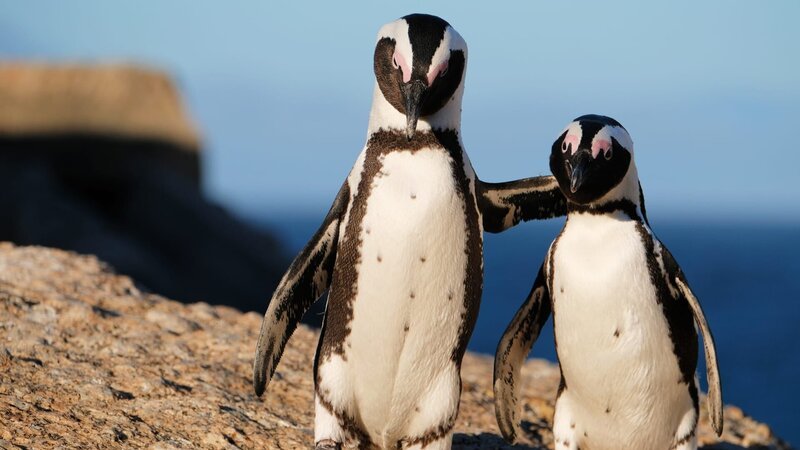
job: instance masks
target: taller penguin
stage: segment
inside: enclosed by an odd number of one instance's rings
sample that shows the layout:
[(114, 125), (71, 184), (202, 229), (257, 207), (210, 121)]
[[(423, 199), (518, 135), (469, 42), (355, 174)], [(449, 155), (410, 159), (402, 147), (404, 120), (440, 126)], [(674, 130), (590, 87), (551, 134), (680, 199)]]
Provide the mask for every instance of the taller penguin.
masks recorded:
[(501, 339), (495, 358), (495, 394), (498, 423), (505, 438), (513, 442), (518, 434), (518, 400), (520, 368), (552, 310), (557, 353), (561, 371), (561, 381), (556, 402), (553, 429), (556, 450), (593, 449), (686, 450), (697, 449), (698, 393), (695, 376), (698, 354), (697, 324), (704, 338), (708, 387), (708, 410), (712, 426), (720, 435), (723, 422), (721, 388), (713, 339), (699, 302), (688, 287), (687, 279), (666, 247), (653, 235), (646, 217), (644, 199), (633, 158), (633, 143), (628, 133), (614, 118), (587, 114), (572, 121), (552, 146), (549, 165), (568, 201), (568, 218), (559, 236), (553, 242), (528, 297)]
[(290, 336), (306, 309), (330, 287), (328, 302), (315, 362), (315, 440), (317, 449), (352, 447), (449, 449), (459, 404), (461, 361), (477, 317), (483, 282), (482, 231), (499, 232), (523, 220), (564, 215), (567, 206), (554, 177), (540, 177), (499, 184), (479, 182), (462, 145), (460, 133), (461, 104), (467, 58), (466, 42), (446, 21), (430, 15), (412, 14), (380, 28), (374, 54), (375, 86), (367, 142), (320, 228), (292, 264), (273, 295), (263, 321), (254, 364), (254, 385), (257, 395), (263, 393)]

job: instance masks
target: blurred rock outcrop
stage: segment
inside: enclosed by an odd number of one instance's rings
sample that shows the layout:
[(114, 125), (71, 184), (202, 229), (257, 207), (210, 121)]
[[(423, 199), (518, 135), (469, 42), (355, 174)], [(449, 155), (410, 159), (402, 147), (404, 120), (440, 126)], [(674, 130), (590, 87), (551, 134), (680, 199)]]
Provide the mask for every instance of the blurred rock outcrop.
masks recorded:
[[(0, 449), (24, 448), (287, 449), (311, 448), (313, 444), (313, 383), (311, 372), (318, 333), (302, 325), (293, 336), (263, 400), (255, 397), (251, 383), (252, 359), (261, 319), (260, 315), (202, 303), (183, 305), (159, 296), (141, 293), (127, 277), (114, 275), (95, 258), (50, 249), (0, 244)], [(460, 413), (455, 428), (454, 449), (551, 449), (553, 444), (550, 430), (559, 375), (558, 367), (541, 360), (529, 361), (523, 370), (524, 383), (523, 444), (508, 447), (498, 435), (492, 400), (492, 360), (488, 357), (467, 353), (462, 370), (463, 387)], [(734, 406), (725, 407), (725, 430), (720, 442), (713, 434), (702, 411), (699, 436), (706, 449), (731, 450), (746, 448), (789, 449), (766, 425), (755, 422)]]
[(269, 294), (288, 263), (276, 240), (249, 227), (203, 197), (201, 183), (200, 136), (184, 110), (179, 93), (167, 75), (151, 70), (129, 66), (107, 65), (63, 65), (0, 63), (0, 211), (0, 239), (22, 244), (37, 244), (95, 254), (119, 271), (130, 275), (146, 289), (184, 301), (202, 301), (264, 311)]

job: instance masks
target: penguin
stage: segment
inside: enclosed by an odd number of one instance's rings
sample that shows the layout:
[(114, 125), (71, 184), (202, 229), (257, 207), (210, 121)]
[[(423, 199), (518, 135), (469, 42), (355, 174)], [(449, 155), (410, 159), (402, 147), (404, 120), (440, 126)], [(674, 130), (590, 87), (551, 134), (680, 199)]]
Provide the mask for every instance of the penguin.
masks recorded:
[(460, 130), (461, 104), (468, 50), (464, 39), (445, 20), (431, 15), (411, 14), (381, 27), (374, 50), (375, 87), (366, 143), (319, 229), (292, 263), (271, 298), (262, 323), (254, 363), (254, 389), (259, 396), (265, 391), (287, 342), (303, 314), (325, 291), (329, 293), (314, 365), (315, 397), (315, 448), (449, 449), (459, 404), (461, 362), (478, 313), (483, 283), (482, 231), (500, 232), (522, 221), (566, 215), (566, 202), (554, 177), (543, 176), (502, 183), (480, 182), (463, 148)]
[(561, 380), (556, 400), (553, 427), (554, 449), (684, 449), (697, 449), (698, 391), (695, 374), (698, 355), (697, 326), (702, 334), (706, 360), (708, 388), (707, 405), (712, 428), (720, 435), (723, 427), (721, 385), (713, 337), (702, 309), (678, 263), (651, 230), (646, 214), (644, 197), (634, 161), (633, 143), (626, 129), (613, 118), (585, 114), (568, 125), (552, 146), (549, 166), (568, 202), (565, 226), (552, 243), (529, 294), (503, 334), (495, 354), (494, 385), (497, 421), (505, 439), (513, 443), (519, 435), (518, 419), (521, 366), (552, 311)]

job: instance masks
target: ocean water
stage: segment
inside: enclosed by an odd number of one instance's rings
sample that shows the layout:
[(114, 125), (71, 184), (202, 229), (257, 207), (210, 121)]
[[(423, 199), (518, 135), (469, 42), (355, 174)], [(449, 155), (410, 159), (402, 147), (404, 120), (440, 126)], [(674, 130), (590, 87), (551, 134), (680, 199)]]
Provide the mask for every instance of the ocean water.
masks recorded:
[[(722, 380), (724, 401), (739, 406), (749, 415), (770, 425), (780, 437), (796, 444), (800, 440), (800, 340), (800, 224), (737, 224), (650, 217), (652, 228), (661, 241), (668, 247), (684, 270), (692, 288), (702, 303), (716, 341)], [(500, 336), (529, 291), (539, 266), (551, 241), (559, 232), (564, 219), (526, 223), (498, 235), (486, 234), (484, 243), (485, 273), (484, 293), (478, 321), (469, 345), (470, 350), (493, 355)], [(266, 219), (256, 221), (281, 236), (287, 248), (295, 255), (318, 226), (325, 211), (315, 214), (285, 216), (279, 220)], [(534, 347), (531, 356), (556, 361), (551, 319)], [(701, 385), (705, 390), (704, 369), (701, 358), (699, 370)]]

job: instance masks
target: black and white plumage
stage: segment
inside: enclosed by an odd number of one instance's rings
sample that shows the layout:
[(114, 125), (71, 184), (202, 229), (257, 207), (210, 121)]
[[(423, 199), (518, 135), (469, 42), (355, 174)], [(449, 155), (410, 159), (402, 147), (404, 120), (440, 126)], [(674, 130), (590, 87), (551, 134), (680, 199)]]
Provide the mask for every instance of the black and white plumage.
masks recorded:
[(565, 215), (567, 203), (552, 176), (495, 184), (478, 181), (460, 140), (460, 115), (467, 55), (465, 40), (445, 21), (435, 16), (414, 14), (385, 25), (379, 32), (374, 55), (375, 87), (366, 143), (321, 227), (293, 263), (272, 297), (263, 322), (254, 365), (254, 388), (259, 395), (265, 390), (288, 340), (304, 312), (328, 287), (330, 291), (315, 363), (315, 440), (318, 448), (359, 447), (449, 449), (460, 397), (460, 364), (477, 316), (483, 283), (482, 231), (499, 232), (525, 220)]
[(646, 217), (644, 199), (633, 158), (633, 143), (624, 127), (609, 117), (590, 115), (575, 119), (553, 144), (549, 166), (568, 200), (568, 215), (564, 228), (551, 245), (530, 294), (504, 333), (496, 351), (494, 383), (498, 424), (506, 440), (514, 441), (518, 435), (520, 368), (552, 311), (557, 352), (562, 376), (556, 406), (553, 429), (556, 449), (696, 449), (696, 429), (698, 417), (698, 395), (695, 375), (698, 353), (696, 323), (703, 335), (709, 390), (707, 399), (711, 425), (719, 435), (723, 425), (721, 387), (713, 338), (701, 308), (677, 262), (651, 231)]

